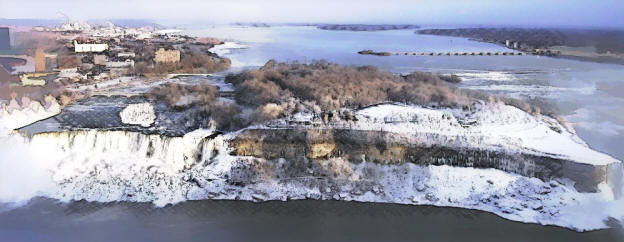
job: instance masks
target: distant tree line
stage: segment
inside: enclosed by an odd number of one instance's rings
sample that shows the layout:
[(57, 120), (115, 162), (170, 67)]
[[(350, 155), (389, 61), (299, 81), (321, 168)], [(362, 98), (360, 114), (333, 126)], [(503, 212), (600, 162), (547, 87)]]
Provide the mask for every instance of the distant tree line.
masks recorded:
[(426, 29), (417, 31), (417, 33), (422, 34), (464, 37), (490, 42), (504, 44), (506, 40), (517, 42), (526, 47), (531, 48), (545, 48), (555, 46), (568, 46), (572, 47), (591, 46), (595, 47), (598, 53), (605, 53), (608, 51), (616, 53), (624, 53), (624, 30), (606, 30), (594, 29), (590, 30), (576, 29), (558, 29), (536, 28), (460, 28), (456, 29)]

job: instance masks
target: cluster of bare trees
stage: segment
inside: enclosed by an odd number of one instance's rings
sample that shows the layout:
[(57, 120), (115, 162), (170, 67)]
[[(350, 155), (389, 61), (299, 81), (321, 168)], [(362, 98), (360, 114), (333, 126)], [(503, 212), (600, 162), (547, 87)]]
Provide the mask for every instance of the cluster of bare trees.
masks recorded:
[(184, 108), (195, 105), (210, 105), (216, 101), (217, 93), (217, 89), (211, 85), (205, 84), (189, 85), (174, 83), (167, 83), (150, 89), (147, 96), (156, 100), (164, 100), (169, 106), (174, 107)]
[(428, 104), (433, 102), (443, 105), (462, 105), (468, 103), (468, 97), (437, 75), (428, 73), (418, 72), (403, 76), (394, 75), (387, 72), (381, 72), (377, 68), (368, 66), (360, 67), (342, 66), (321, 61), (314, 61), (310, 64), (290, 63), (278, 63), (270, 61), (258, 70), (245, 71), (226, 77), (226, 81), (232, 83), (236, 86), (236, 99), (239, 103), (258, 106), (270, 103), (280, 104), (295, 99), (314, 102), (324, 110), (334, 110), (342, 108), (357, 108), (385, 101), (392, 101), (419, 104)]
[(406, 75), (397, 75), (387, 72), (383, 72), (374, 67), (351, 67), (328, 63), (324, 61), (315, 61), (310, 64), (290, 63), (278, 63), (269, 60), (261, 69), (245, 71), (227, 76), (225, 81), (235, 85), (235, 103), (219, 101), (217, 89), (207, 84), (189, 85), (170, 83), (154, 88), (147, 95), (152, 98), (165, 101), (174, 108), (189, 111), (199, 120), (204, 120), (208, 117), (216, 123), (217, 128), (224, 130), (238, 129), (253, 123), (266, 121), (286, 116), (295, 112), (305, 110), (321, 115), (345, 108), (358, 108), (386, 101), (400, 102), (412, 104), (444, 106), (466, 108), (478, 99), (487, 102), (503, 102), (534, 114), (543, 113), (556, 117), (554, 109), (549, 107), (545, 110), (540, 107), (548, 107), (542, 103), (530, 103), (516, 99), (494, 96), (480, 92), (459, 89), (445, 80), (438, 75), (421, 72), (416, 72)]
[(216, 57), (206, 53), (196, 52), (184, 52), (181, 57), (180, 62), (172, 63), (159, 63), (153, 64), (150, 62), (141, 61), (137, 62), (131, 71), (133, 74), (142, 75), (149, 77), (160, 77), (170, 73), (212, 73), (227, 70), (231, 64), (230, 59)]
[[(166, 102), (173, 110), (183, 111), (187, 114), (184, 121), (190, 126), (197, 126), (206, 127), (210, 125), (214, 125), (221, 130), (230, 130), (240, 128), (248, 124), (241, 116), (241, 107), (235, 104), (217, 100), (218, 90), (213, 86), (206, 84), (200, 84), (192, 85), (172, 83), (167, 83), (150, 89), (147, 94), (148, 98)], [(210, 124), (208, 120), (213, 120), (214, 124)]]

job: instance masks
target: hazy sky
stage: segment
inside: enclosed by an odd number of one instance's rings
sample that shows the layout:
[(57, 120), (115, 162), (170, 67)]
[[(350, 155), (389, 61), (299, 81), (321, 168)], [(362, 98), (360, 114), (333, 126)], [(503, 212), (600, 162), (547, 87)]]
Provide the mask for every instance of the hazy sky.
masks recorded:
[(470, 1), (450, 0), (414, 0), (410, 1), (392, 0), (371, 1), (367, 0), (309, 0), (305, 1), (247, 0), (125, 0), (0, 0), (0, 18), (61, 18), (58, 12), (62, 12), (74, 19), (102, 19), (127, 18), (197, 20), (215, 23), (223, 23), (239, 21), (246, 22), (293, 22), (392, 23), (441, 24), (486, 24), (517, 25), (558, 25), (624, 27), (624, 0), (474, 0)]

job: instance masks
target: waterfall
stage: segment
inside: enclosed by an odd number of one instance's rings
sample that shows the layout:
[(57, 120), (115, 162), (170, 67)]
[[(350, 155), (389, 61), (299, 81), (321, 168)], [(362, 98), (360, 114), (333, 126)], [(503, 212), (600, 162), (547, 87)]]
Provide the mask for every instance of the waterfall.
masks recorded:
[[(18, 202), (29, 199), (29, 196), (45, 196), (67, 201), (84, 199), (104, 202), (121, 200), (170, 203), (186, 200), (186, 193), (194, 184), (188, 181), (198, 170), (202, 170), (205, 162), (210, 162), (216, 155), (227, 154), (227, 145), (220, 135), (212, 138), (213, 130), (197, 130), (180, 137), (170, 137), (158, 135), (147, 135), (135, 132), (86, 130), (82, 131), (52, 132), (35, 134), (31, 137), (23, 137), (16, 134), (4, 140), (11, 149), (7, 149), (5, 155), (8, 159), (3, 159), (3, 168), (20, 167), (26, 176), (36, 170), (43, 180), (28, 194), (20, 197), (12, 196), (0, 197), (0, 201), (9, 202)], [(11, 179), (7, 178), (2, 184), (23, 184), (19, 175)]]

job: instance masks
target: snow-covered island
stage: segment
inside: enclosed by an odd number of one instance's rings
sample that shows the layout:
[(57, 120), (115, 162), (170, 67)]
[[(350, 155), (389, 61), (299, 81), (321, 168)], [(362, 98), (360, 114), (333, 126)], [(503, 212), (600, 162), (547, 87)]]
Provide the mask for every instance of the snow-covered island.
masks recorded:
[[(489, 211), (511, 220), (561, 226), (581, 231), (606, 228), (609, 218), (624, 219), (621, 161), (592, 149), (578, 137), (572, 128), (550, 116), (528, 111), (501, 101), (470, 98), (431, 74), (416, 74), (401, 76), (379, 73), (375, 69), (343, 67), (324, 63), (294, 66), (270, 62), (259, 70), (227, 77), (225, 81), (234, 86), (234, 90), (221, 90), (209, 85), (197, 85), (197, 80), (173, 79), (138, 96), (96, 96), (66, 106), (60, 114), (16, 130), (16, 134), (0, 140), (13, 144), (30, 155), (25, 162), (31, 169), (21, 175), (17, 169), (12, 177), (37, 181), (10, 199), (16, 203), (37, 195), (65, 201), (83, 200), (101, 202), (127, 201), (150, 202), (160, 206), (191, 200), (218, 199), (255, 201), (313, 199), (392, 203), (459, 207)], [(350, 76), (373, 75), (380, 83), (353, 84), (334, 100), (323, 95), (326, 85), (306, 86), (310, 93), (318, 93), (319, 98), (298, 96), (300, 72), (323, 80), (326, 72), (334, 75), (335, 70)], [(438, 97), (437, 101), (427, 99), (427, 104), (378, 100), (428, 95)], [(351, 100), (349, 90), (373, 85), (383, 85)], [(418, 86), (429, 93), (409, 93)], [(349, 102), (371, 103), (371, 105), (347, 106)], [(371, 101), (367, 97), (381, 95)]]

